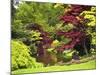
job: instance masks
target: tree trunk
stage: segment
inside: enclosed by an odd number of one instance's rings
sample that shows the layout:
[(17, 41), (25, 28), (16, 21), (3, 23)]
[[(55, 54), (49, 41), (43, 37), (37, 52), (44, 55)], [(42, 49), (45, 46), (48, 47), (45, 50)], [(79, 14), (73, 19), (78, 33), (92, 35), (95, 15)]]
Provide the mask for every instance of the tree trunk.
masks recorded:
[(85, 43), (86, 43), (84, 39), (83, 46), (86, 54), (88, 57), (88, 53), (87, 48)]

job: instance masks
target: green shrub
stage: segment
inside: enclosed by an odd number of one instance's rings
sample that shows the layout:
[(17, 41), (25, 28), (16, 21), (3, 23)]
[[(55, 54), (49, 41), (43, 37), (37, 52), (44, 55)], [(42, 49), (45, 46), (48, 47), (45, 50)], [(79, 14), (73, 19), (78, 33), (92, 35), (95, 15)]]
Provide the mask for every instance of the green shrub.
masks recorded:
[(24, 68), (36, 68), (37, 64), (39, 64), (39, 67), (42, 67), (43, 65), (39, 63), (36, 62), (35, 58), (32, 58), (29, 53), (29, 48), (21, 42), (19, 41), (12, 40), (11, 42), (12, 54), (11, 52), (12, 58), (12, 67), (11, 65), (12, 70), (14, 70)]
[(72, 55), (74, 51), (75, 50), (71, 51), (73, 50), (65, 50), (62, 55), (63, 61), (66, 62), (71, 60), (72, 59)]

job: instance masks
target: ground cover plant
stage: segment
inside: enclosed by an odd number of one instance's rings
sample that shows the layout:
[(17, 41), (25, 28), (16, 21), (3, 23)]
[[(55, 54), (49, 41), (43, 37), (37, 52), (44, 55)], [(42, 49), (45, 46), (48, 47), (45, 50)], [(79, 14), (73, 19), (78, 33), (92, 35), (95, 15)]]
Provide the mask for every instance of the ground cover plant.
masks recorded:
[(95, 6), (81, 5), (70, 4), (52, 3), (30, 2), (26, 1), (24, 2), (20, 2), (14, 5), (12, 0), (12, 4), (11, 8), (12, 12), (11, 11), (12, 17), (11, 15), (12, 20), (11, 31), (11, 38), (12, 36), (11, 43), (11, 55), (12, 59), (11, 62), (11, 66), (12, 74), (34, 73), (43, 72), (62, 71), (78, 70), (91, 69), (95, 69), (96, 41), (96, 8)]

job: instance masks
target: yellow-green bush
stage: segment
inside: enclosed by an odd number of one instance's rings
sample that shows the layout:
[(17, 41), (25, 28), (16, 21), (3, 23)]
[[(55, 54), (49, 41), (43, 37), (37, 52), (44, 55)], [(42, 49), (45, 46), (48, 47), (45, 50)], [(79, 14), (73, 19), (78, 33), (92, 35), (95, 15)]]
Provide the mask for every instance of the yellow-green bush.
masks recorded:
[(96, 45), (96, 28), (95, 30), (96, 26), (96, 7), (92, 6), (91, 9), (92, 10), (87, 11), (83, 11), (80, 15), (84, 17), (84, 19), (89, 20), (85, 23), (86, 25), (87, 27), (88, 25), (86, 32), (89, 36), (90, 34), (92, 38), (91, 40), (91, 44), (94, 45)]
[(32, 58), (29, 53), (29, 48), (21, 42), (19, 41), (12, 40), (11, 43), (12, 53), (11, 51), (12, 59), (12, 67), (11, 65), (12, 70), (14, 70), (24, 68), (32, 68), (43, 67), (43, 64), (39, 63), (36, 62), (35, 58)]

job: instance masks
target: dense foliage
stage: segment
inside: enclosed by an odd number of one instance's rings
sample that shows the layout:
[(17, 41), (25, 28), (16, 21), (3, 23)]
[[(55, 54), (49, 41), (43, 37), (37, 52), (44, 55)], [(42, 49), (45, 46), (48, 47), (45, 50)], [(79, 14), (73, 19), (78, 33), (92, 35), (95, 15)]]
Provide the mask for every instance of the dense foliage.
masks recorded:
[(28, 2), (23, 2), (19, 4), (17, 8), (14, 8), (14, 12), (12, 16), (12, 40), (19, 40), (17, 41), (12, 41), (12, 69), (14, 70), (20, 68), (24, 68), (35, 67), (38, 63), (40, 66), (44, 66), (41, 64), (37, 62), (41, 62), (44, 63), (45, 66), (49, 65), (53, 65), (60, 61), (65, 62), (71, 60), (73, 56), (73, 53), (76, 52), (81, 56), (86, 55), (88, 56), (93, 50), (95, 53), (96, 38), (96, 34), (95, 30), (96, 25), (95, 20), (96, 22), (95, 16), (96, 18), (96, 8), (95, 6), (79, 5), (64, 4), (50, 3)]
[(29, 48), (21, 42), (19, 41), (17, 41), (13, 40), (12, 42), (11, 40), (12, 47), (11, 45), (12, 51), (11, 53), (12, 57), (12, 70), (15, 70), (21, 68), (32, 68), (40, 67), (44, 66), (40, 63), (37, 63), (35, 58), (30, 57)]
[[(93, 45), (93, 41), (96, 42), (94, 41), (95, 37), (95, 30), (93, 32), (93, 29), (95, 29), (95, 25), (96, 25), (95, 20), (95, 7), (88, 6), (76, 5), (71, 5), (70, 9), (69, 7), (70, 10), (66, 11), (63, 16), (60, 17), (60, 19), (64, 21), (64, 25), (66, 25), (70, 23), (75, 26), (74, 27), (74, 28), (66, 32), (67, 31), (59, 31), (57, 32), (58, 36), (62, 36), (66, 37), (71, 38), (71, 41), (67, 44), (66, 44), (60, 48), (61, 50), (75, 48), (75, 46), (79, 46), (79, 45), (83, 46), (83, 50), (85, 50), (85, 53), (88, 55), (88, 53), (90, 49), (91, 41)], [(80, 49), (79, 47), (78, 51)], [(92, 42), (91, 40), (92, 38)], [(80, 52), (83, 52), (84, 53), (83, 51)]]

